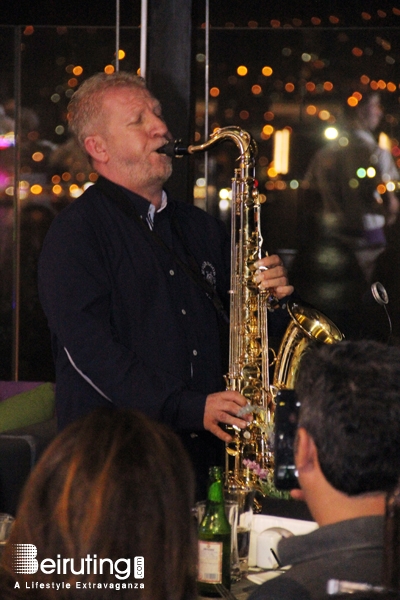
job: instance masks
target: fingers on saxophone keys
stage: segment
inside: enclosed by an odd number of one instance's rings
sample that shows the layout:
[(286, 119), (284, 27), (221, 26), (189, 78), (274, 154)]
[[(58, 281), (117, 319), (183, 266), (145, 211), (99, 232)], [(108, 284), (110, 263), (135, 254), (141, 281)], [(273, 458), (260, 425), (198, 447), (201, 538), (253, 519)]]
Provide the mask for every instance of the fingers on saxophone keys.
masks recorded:
[(248, 424), (247, 416), (242, 418), (234, 416), (235, 415), (229, 412), (222, 412), (219, 417), (219, 421), (222, 423), (235, 427), (242, 429), (248, 426), (249, 422)]
[(280, 286), (284, 286), (287, 285), (287, 279), (285, 276), (270, 278), (265, 277), (267, 276), (260, 276), (256, 275), (254, 279), (260, 289), (275, 289)]

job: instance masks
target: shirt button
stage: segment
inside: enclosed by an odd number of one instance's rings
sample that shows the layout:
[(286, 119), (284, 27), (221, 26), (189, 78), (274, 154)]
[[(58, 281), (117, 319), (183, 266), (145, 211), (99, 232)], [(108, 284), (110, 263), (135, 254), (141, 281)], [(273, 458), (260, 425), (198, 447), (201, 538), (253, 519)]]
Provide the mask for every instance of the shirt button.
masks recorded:
[(183, 309), (181, 311), (183, 315), (186, 315), (186, 311), (187, 310)]
[(196, 356), (197, 356), (197, 350), (193, 350), (193, 355)]
[(173, 276), (175, 274), (173, 270), (171, 269), (169, 272), (170, 275)]

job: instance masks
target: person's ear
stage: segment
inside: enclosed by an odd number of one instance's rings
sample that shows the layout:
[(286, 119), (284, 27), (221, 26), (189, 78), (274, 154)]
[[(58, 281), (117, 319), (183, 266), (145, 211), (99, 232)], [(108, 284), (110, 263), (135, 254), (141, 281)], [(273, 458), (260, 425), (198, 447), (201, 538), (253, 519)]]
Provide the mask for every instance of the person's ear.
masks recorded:
[(298, 472), (312, 469), (318, 461), (316, 447), (313, 439), (307, 431), (306, 429), (300, 427), (297, 431), (295, 442), (295, 462)]
[(108, 162), (108, 154), (104, 138), (101, 136), (96, 134), (96, 135), (86, 137), (84, 142), (86, 151), (93, 160), (102, 163)]

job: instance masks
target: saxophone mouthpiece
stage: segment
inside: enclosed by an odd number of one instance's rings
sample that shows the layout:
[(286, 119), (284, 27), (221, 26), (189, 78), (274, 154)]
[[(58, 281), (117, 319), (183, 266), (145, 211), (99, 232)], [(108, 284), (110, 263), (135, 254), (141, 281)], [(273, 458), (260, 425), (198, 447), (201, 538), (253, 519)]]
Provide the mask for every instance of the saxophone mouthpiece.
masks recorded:
[(191, 154), (189, 147), (182, 145), (182, 140), (174, 140), (170, 141), (163, 146), (156, 150), (158, 153), (167, 155), (172, 158), (180, 158), (184, 155)]

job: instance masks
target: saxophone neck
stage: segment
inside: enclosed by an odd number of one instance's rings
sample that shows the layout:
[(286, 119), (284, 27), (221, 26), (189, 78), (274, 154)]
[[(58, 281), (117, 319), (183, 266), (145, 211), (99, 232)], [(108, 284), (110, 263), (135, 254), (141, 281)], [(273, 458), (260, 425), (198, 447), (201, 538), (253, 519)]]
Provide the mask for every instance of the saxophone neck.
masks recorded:
[(229, 141), (229, 140), (235, 143), (239, 150), (241, 155), (251, 154), (253, 158), (255, 158), (256, 144), (250, 133), (238, 127), (225, 127), (216, 130), (212, 133), (209, 140), (199, 145), (190, 145), (187, 151), (191, 154), (198, 152), (202, 152), (206, 151), (222, 142)]
[(157, 151), (166, 155), (178, 158), (184, 155), (193, 154), (207, 151), (217, 145), (226, 141), (232, 141), (236, 145), (240, 152), (240, 162), (253, 166), (257, 155), (257, 145), (250, 133), (238, 127), (224, 127), (213, 132), (208, 140), (202, 144), (185, 146), (180, 140), (171, 141)]

